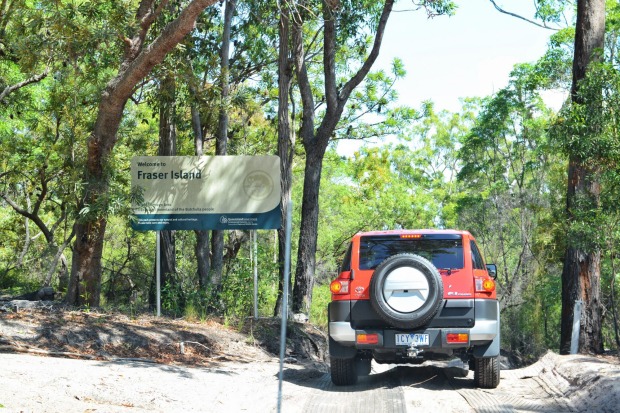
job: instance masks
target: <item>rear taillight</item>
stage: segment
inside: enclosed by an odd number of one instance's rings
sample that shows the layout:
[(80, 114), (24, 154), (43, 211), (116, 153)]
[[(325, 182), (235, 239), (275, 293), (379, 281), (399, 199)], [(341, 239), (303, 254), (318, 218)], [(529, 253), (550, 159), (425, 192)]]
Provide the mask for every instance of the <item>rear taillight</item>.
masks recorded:
[(330, 284), (330, 291), (334, 294), (348, 294), (349, 292), (349, 286), (350, 280), (336, 279)]
[(448, 333), (446, 336), (446, 342), (454, 344), (459, 343), (468, 343), (469, 341), (469, 335), (466, 333)]
[(356, 343), (359, 344), (378, 344), (379, 342), (379, 335), (376, 333), (372, 333), (368, 334), (364, 333), (358, 333), (356, 337)]
[(475, 280), (475, 284), (476, 292), (484, 292), (491, 293), (491, 292), (495, 291), (496, 285), (494, 280), (492, 279), (476, 278)]

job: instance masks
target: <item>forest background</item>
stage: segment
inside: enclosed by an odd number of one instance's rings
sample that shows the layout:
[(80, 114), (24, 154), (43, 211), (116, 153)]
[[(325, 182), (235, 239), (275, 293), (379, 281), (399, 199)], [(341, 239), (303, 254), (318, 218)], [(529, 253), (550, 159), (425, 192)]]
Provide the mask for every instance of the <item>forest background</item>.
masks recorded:
[[(52, 285), (70, 305), (110, 308), (136, 313), (153, 307), (154, 301), (155, 234), (131, 230), (131, 205), (141, 198), (131, 187), (129, 167), (132, 156), (279, 154), (282, 160), (283, 218), (291, 195), (293, 210), (292, 312), (309, 314), (310, 321), (325, 326), (329, 288), (351, 235), (362, 230), (404, 228), (457, 228), (469, 230), (478, 239), (487, 261), (498, 263), (498, 289), (501, 302), (503, 347), (532, 357), (561, 346), (562, 304), (566, 251), (577, 249), (600, 257), (593, 276), (601, 346), (584, 349), (597, 351), (620, 347), (615, 296), (620, 191), (617, 162), (620, 156), (618, 47), (620, 6), (617, 1), (582, 1), (588, 8), (603, 5), (605, 40), (577, 91), (573, 77), (577, 4), (569, 1), (538, 0), (534, 16), (512, 16), (549, 29), (548, 50), (536, 61), (515, 65), (507, 85), (488, 96), (463, 98), (459, 111), (438, 110), (430, 99), (416, 108), (398, 104), (399, 81), (407, 75), (402, 61), (396, 58), (388, 69), (373, 69), (392, 7), (431, 17), (459, 13), (457, 1), (235, 1), (59, 0), (55, 1), (1, 0), (0, 15), (0, 288), (18, 294)], [(256, 252), (247, 231), (162, 231), (163, 308), (166, 315), (205, 318), (217, 314), (232, 322), (252, 314), (253, 253), (259, 266), (259, 316), (279, 315), (282, 289), (284, 231), (258, 231)], [(577, 158), (594, 177), (600, 191), (594, 200), (582, 195), (567, 202), (568, 164)], [(571, 96), (560, 109), (547, 106), (542, 96), (551, 89)], [(352, 155), (337, 152), (339, 141), (363, 142)], [(421, 37), (403, 42), (412, 49), (425, 40)], [(511, 12), (490, 0), (498, 14)]]

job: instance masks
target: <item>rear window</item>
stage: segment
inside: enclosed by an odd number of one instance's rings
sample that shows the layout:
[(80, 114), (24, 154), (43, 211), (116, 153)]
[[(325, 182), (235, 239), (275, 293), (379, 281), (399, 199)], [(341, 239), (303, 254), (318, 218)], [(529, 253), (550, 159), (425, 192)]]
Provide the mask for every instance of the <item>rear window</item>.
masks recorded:
[(442, 269), (460, 269), (464, 267), (463, 249), (461, 235), (438, 235), (424, 236), (418, 239), (401, 238), (400, 236), (369, 236), (361, 237), (360, 251), (359, 255), (360, 259), (359, 268), (363, 270), (375, 269), (380, 263), (391, 256), (402, 253), (411, 253), (419, 255), (432, 262), (435, 267)]

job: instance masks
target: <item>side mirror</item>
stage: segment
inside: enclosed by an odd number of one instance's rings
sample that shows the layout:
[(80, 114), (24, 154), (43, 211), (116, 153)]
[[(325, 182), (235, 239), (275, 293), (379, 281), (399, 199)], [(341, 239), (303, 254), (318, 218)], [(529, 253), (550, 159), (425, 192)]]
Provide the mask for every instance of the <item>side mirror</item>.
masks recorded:
[(497, 278), (497, 268), (496, 264), (486, 264), (487, 271), (492, 278), (495, 279)]

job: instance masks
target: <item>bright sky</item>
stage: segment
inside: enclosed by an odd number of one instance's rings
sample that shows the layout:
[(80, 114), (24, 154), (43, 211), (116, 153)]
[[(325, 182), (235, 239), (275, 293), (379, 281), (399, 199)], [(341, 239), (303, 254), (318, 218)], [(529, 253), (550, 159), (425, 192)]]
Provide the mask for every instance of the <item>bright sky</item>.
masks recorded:
[[(398, 1), (389, 19), (378, 63), (379, 67), (387, 67), (396, 56), (403, 61), (408, 75), (396, 85), (400, 97), (398, 103), (418, 108), (423, 100), (433, 100), (437, 109), (460, 110), (459, 97), (488, 96), (507, 85), (510, 71), (516, 63), (534, 62), (545, 53), (552, 30), (541, 28), (519, 19), (497, 12), (489, 0), (460, 0), (455, 15), (451, 17), (443, 16), (428, 19), (424, 11), (395, 12), (411, 8), (411, 1)], [(532, 0), (497, 0), (500, 7), (532, 19), (534, 13)]]
[[(456, 113), (461, 107), (460, 98), (477, 96), (482, 97), (491, 95), (507, 85), (513, 66), (518, 63), (536, 62), (546, 52), (549, 38), (555, 31), (536, 26), (520, 19), (498, 12), (489, 0), (457, 0), (458, 8), (454, 16), (441, 16), (429, 19), (424, 11), (403, 11), (413, 8), (411, 0), (402, 0), (397, 2), (388, 22), (379, 57), (373, 69), (389, 69), (394, 58), (398, 56), (403, 62), (408, 75), (395, 84), (400, 98), (396, 104), (417, 108), (426, 100), (434, 101), (437, 111), (445, 109)], [(496, 0), (497, 4), (504, 9), (530, 19), (534, 16), (533, 0)], [(350, 157), (364, 142), (344, 140), (338, 143), (338, 153)], [(544, 96), (548, 105), (558, 109), (566, 96), (557, 92), (547, 92)]]

